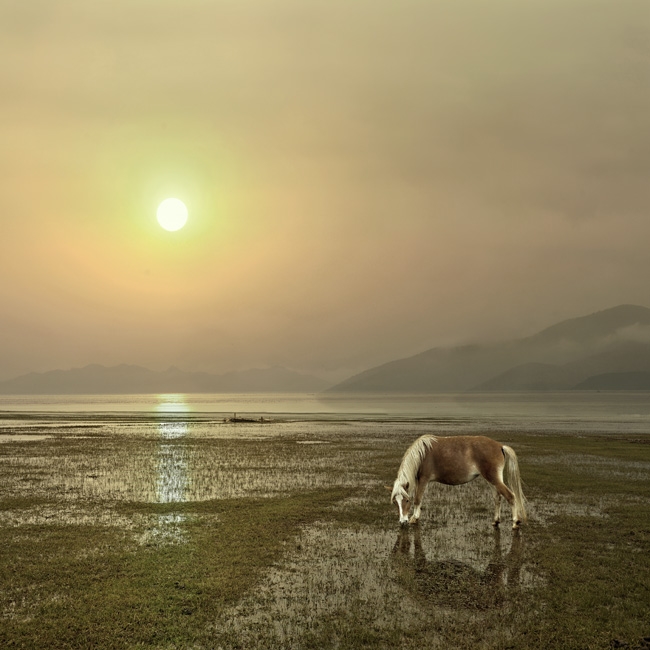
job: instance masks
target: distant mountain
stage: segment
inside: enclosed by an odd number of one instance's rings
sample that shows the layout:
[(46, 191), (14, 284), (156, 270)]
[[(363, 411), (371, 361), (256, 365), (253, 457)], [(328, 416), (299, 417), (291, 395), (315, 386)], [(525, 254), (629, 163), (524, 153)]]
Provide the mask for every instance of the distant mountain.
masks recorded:
[(563, 321), (529, 337), (497, 344), (463, 346), (452, 348), (435, 348), (411, 357), (390, 362), (358, 374), (330, 388), (329, 392), (352, 393), (421, 393), (479, 391), (541, 391), (570, 389), (594, 375), (610, 372), (650, 371), (650, 309), (632, 305), (623, 305), (582, 317)]
[(148, 393), (203, 393), (236, 392), (318, 392), (328, 387), (328, 383), (318, 378), (298, 373), (279, 367), (232, 372), (219, 375), (200, 372), (185, 372), (173, 367), (163, 372), (158, 372), (137, 366), (124, 364), (112, 367), (94, 364), (68, 370), (57, 370), (41, 373), (31, 373), (12, 379), (0, 382), (0, 394), (119, 394)]
[(563, 366), (533, 362), (529, 362), (514, 367), (476, 386), (473, 390), (479, 392), (499, 392), (518, 391), (522, 392), (535, 391), (552, 391), (569, 389), (574, 386), (579, 377)]
[(650, 345), (633, 341), (623, 341), (611, 340), (605, 349), (572, 362), (560, 365), (533, 363), (526, 363), (510, 369), (477, 386), (472, 390), (485, 392), (530, 391), (544, 390), (550, 391), (574, 388), (592, 376), (607, 373), (620, 373), (650, 370)]
[(650, 309), (641, 306), (631, 305), (622, 305), (588, 315), (563, 321), (545, 329), (526, 340), (538, 343), (550, 343), (562, 341), (588, 345), (601, 342), (609, 338), (628, 334), (630, 338), (634, 338), (636, 328), (642, 331), (645, 327), (645, 332), (639, 331), (638, 335), (645, 338), (645, 342), (650, 343)]
[(640, 371), (642, 372), (620, 372), (606, 373), (590, 377), (584, 381), (576, 385), (573, 389), (580, 390), (602, 390), (606, 391), (621, 390), (627, 390), (650, 391), (650, 372)]

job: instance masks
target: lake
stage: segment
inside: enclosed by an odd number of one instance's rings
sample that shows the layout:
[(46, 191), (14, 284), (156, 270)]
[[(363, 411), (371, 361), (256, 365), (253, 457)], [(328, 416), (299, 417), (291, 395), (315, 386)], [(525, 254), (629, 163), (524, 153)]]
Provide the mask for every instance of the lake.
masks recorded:
[(345, 420), (368, 421), (429, 421), (432, 428), (442, 427), (446, 430), (500, 430), (507, 429), (587, 432), (650, 431), (650, 392), (574, 392), (556, 393), (403, 395), (332, 396), (325, 394), (215, 394), (0, 396), (0, 432), (17, 427), (36, 428), (66, 423), (93, 423), (110, 422), (113, 432), (117, 423), (132, 424), (138, 422), (158, 421), (166, 418), (196, 423), (220, 422), (236, 413), (240, 416), (271, 419), (277, 421), (326, 421)]

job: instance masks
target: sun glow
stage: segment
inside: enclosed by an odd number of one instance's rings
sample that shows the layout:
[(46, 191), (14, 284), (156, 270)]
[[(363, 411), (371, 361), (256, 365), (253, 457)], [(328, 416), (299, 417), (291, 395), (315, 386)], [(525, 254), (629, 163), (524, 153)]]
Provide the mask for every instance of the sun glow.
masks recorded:
[(174, 198), (168, 198), (161, 202), (157, 210), (157, 219), (160, 225), (165, 229), (169, 231), (176, 231), (180, 229), (186, 224), (188, 217), (188, 212), (184, 203), (178, 199)]

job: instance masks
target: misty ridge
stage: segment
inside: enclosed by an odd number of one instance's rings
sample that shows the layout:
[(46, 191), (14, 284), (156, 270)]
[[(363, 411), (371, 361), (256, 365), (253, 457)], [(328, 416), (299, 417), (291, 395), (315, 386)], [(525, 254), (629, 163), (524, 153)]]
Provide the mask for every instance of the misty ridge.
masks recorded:
[(561, 322), (526, 338), (486, 345), (477, 344), (446, 348), (434, 348), (411, 357), (386, 363), (356, 375), (329, 389), (339, 393), (391, 393), (512, 392), (582, 390), (650, 390), (650, 309), (633, 305), (621, 305), (600, 312)]
[(110, 367), (94, 364), (79, 368), (28, 374), (0, 382), (0, 394), (116, 394), (161, 393), (255, 393), (271, 392), (294, 393), (379, 393), (396, 394), (480, 392), (519, 392), (585, 390), (650, 390), (650, 309), (633, 305), (622, 305), (589, 315), (560, 322), (529, 337), (493, 344), (476, 344), (445, 348), (433, 348), (411, 357), (397, 360), (369, 369), (333, 386), (323, 379), (279, 367), (228, 372), (223, 374), (183, 371), (173, 367), (161, 372), (126, 364)]

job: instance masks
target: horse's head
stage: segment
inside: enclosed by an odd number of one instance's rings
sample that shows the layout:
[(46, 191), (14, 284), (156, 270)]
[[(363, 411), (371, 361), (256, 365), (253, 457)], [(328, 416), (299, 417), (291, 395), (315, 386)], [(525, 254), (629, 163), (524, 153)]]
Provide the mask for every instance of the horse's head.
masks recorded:
[(408, 517), (411, 503), (411, 499), (408, 491), (409, 487), (409, 483), (401, 484), (399, 477), (394, 483), (391, 495), (391, 501), (397, 505), (399, 510), (400, 524), (405, 526), (408, 522)]

